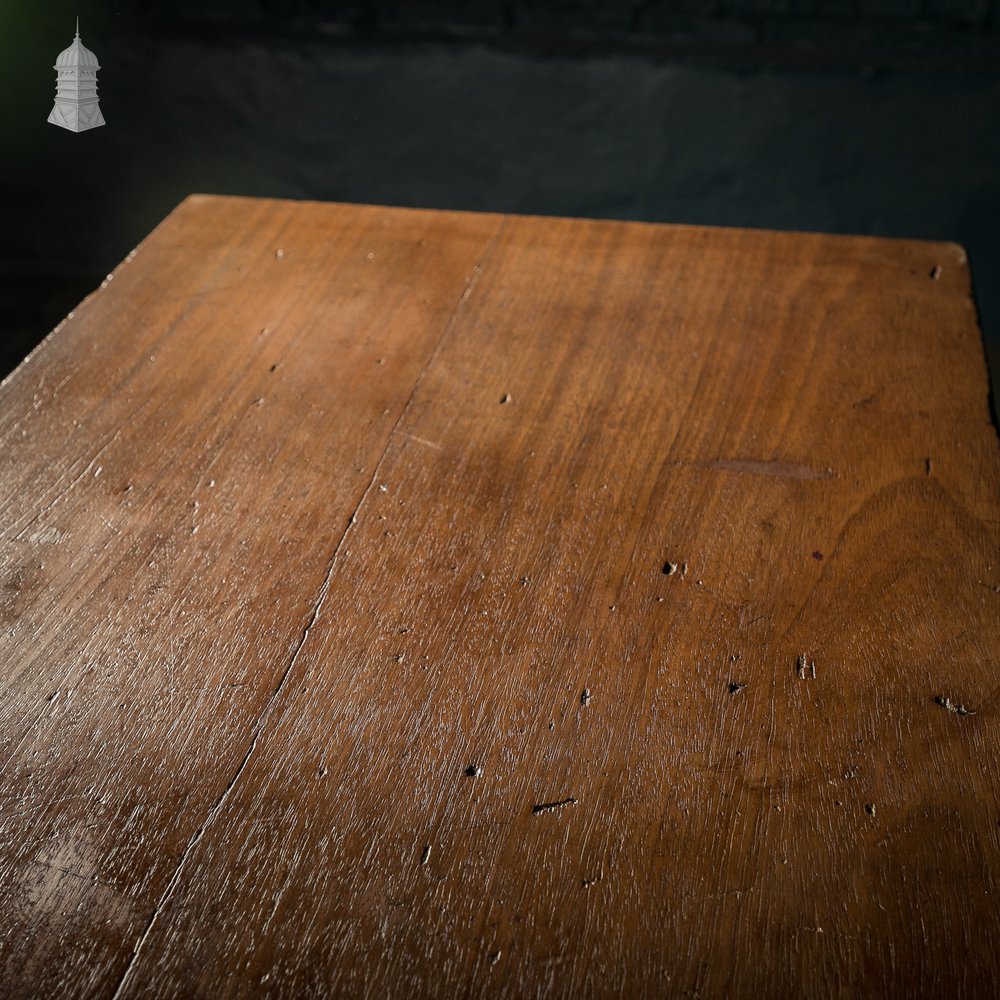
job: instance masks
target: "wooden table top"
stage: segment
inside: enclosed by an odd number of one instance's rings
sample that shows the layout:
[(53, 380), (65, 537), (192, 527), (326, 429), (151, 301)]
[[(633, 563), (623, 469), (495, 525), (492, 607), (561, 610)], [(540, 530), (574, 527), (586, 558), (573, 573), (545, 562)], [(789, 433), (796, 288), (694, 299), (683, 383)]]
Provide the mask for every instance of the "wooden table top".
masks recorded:
[(0, 995), (7, 997), (832, 997), (995, 996), (1000, 990), (1000, 678), (1000, 457), (965, 253), (953, 244), (196, 196), (186, 199), (0, 387), (1, 636)]

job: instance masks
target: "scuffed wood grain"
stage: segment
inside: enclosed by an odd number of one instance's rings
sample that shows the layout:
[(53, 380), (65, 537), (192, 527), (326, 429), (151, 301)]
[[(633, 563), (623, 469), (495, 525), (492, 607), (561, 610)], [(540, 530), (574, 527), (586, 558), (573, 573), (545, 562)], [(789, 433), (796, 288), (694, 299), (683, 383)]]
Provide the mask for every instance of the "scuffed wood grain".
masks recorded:
[(131, 996), (992, 996), (1000, 986), (997, 934), (1000, 463), (964, 253), (952, 244), (456, 214), (200, 197), (187, 200), (5, 385), (0, 396), (4, 657), (0, 840), (3, 991), (15, 995)]
[(345, 214), (311, 205), (197, 198), (186, 201), (5, 385), (2, 398), (3, 580), (4, 691), (0, 743), (4, 775), (0, 819), (3, 866), (3, 995), (110, 995), (185, 853), (224, 797), (273, 708), (316, 613), (350, 519), (372, 484), (374, 469), (424, 367), (461, 304), (499, 226), (497, 217), (419, 215), (370, 209)]

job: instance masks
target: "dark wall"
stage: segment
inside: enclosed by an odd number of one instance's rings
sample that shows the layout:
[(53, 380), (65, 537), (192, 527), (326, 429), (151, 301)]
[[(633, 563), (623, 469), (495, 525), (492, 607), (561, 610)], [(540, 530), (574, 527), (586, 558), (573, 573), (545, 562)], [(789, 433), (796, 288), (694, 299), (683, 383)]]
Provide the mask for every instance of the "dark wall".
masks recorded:
[(543, 51), (622, 51), (676, 55), (749, 63), (842, 63), (854, 61), (963, 68), (997, 66), (1000, 49), (1000, 0), (477, 0), (346, 0), (337, 4), (326, 0), (155, 0), (147, 8), (148, 19), (183, 24), (238, 25), (247, 30), (321, 32), (331, 37), (394, 41), (402, 39), (473, 40)]

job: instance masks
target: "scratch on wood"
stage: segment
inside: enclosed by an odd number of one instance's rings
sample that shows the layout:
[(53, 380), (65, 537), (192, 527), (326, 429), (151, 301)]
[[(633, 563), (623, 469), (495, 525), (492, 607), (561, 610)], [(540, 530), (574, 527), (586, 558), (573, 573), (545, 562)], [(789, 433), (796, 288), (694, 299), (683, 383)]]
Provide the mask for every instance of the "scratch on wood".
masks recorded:
[[(194, 850), (221, 811), (226, 801), (245, 770), (256, 748), (260, 735), (291, 675), (313, 628), (317, 621), (330, 589), (333, 575), (340, 552), (362, 505), (377, 481), (381, 465), (388, 451), (388, 442), (369, 482), (333, 551), (307, 623), (286, 667), (257, 720), (250, 745), (232, 778), (186, 846), (172, 876), (157, 903), (143, 932), (135, 943), (132, 955), (112, 996), (112, 1000), (120, 1000), (137, 965), (140, 954), (163, 908), (175, 889)], [(403, 417), (406, 406), (398, 419)]]
[(796, 665), (797, 674), (800, 679), (816, 679), (816, 667), (815, 662), (808, 659), (807, 655), (803, 653), (797, 658)]
[(443, 450), (443, 446), (432, 441), (402, 431), (398, 431), (400, 436), (439, 451)]
[[(137, 417), (153, 401), (148, 399), (138, 406), (108, 437), (93, 455), (81, 472), (77, 475), (65, 486), (61, 488), (47, 505), (32, 516), (24, 525), (18, 533), (12, 536), (14, 540), (21, 540), (31, 526), (48, 513), (80, 483), (89, 476), (101, 457), (120, 437), (127, 426), (133, 425)], [(59, 484), (66, 479), (68, 474), (62, 474), (54, 485), (58, 488)]]
[[(433, 365), (441, 351), (465, 304), (472, 294), (487, 263), (491, 257), (509, 219), (504, 215), (486, 247), (455, 307), (445, 324), (436, 344), (415, 381), (409, 397), (403, 407), (389, 435), (389, 442), (398, 433), (402, 436), (412, 437), (399, 429), (427, 372)], [(376, 465), (376, 472), (380, 469), (388, 452), (388, 443)], [(423, 444), (443, 450), (440, 445), (421, 439), (413, 438)]]
[(191, 837), (171, 878), (156, 904), (144, 931), (137, 940), (127, 966), (112, 996), (112, 1000), (118, 1000), (123, 994), (137, 964), (139, 956), (162, 910), (178, 884), (191, 854), (221, 810), (231, 792), (238, 782), (257, 746), (258, 737), (256, 734), (234, 775), (200, 826)]
[(558, 810), (568, 805), (576, 804), (578, 800), (572, 796), (562, 800), (537, 804), (533, 806), (532, 813), (534, 815), (552, 811)]
[(51, 870), (57, 871), (71, 877), (90, 882), (90, 877), (81, 874), (59, 866), (47, 861), (37, 858), (31, 858), (29, 863)]

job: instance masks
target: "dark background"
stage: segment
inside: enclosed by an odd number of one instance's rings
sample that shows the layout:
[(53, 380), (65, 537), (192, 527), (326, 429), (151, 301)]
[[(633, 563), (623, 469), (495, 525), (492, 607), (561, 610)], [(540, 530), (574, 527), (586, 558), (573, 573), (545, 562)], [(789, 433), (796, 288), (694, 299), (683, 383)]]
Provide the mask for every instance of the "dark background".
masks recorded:
[[(484, 0), (475, 4), (448, 0), (189, 0), (124, 3), (51, 0), (17, 5), (0, 2), (0, 370), (9, 370), (188, 193), (200, 191), (437, 207), (873, 234), (959, 241), (969, 253), (993, 379), (1000, 377), (1000, 0)], [(54, 57), (71, 42), (77, 13), (84, 43), (98, 54), (104, 127), (77, 135), (45, 123), (54, 98)]]

